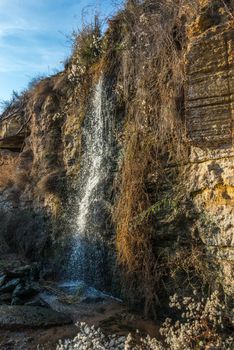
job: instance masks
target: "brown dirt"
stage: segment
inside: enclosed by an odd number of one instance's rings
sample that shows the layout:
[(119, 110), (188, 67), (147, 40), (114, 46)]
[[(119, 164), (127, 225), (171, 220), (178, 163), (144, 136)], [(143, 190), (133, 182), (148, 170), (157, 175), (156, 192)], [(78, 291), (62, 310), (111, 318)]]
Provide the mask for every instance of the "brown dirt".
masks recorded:
[[(158, 326), (151, 321), (145, 319), (139, 315), (133, 314), (128, 310), (126, 306), (113, 302), (114, 303), (105, 304), (99, 303), (87, 305), (77, 306), (73, 316), (75, 322), (83, 321), (90, 325), (94, 325), (101, 328), (104, 333), (113, 334), (125, 335), (130, 332), (134, 332), (138, 329), (142, 334), (149, 334), (152, 336), (158, 336)], [(42, 350), (55, 350), (59, 339), (73, 338), (77, 333), (77, 328), (74, 323), (72, 325), (57, 327), (52, 327), (48, 329), (33, 329), (13, 331), (0, 330), (0, 350), (37, 350), (37, 345), (39, 344), (45, 348)]]
[[(158, 331), (159, 327), (153, 322), (144, 318), (140, 315), (134, 314), (129, 310), (127, 306), (114, 299), (107, 300), (109, 301), (92, 303), (82, 303), (69, 306), (64, 305), (63, 309), (57, 311), (62, 311), (70, 315), (74, 322), (73, 324), (69, 325), (52, 327), (47, 329), (43, 328), (37, 329), (22, 329), (12, 330), (0, 329), (0, 350), (37, 350), (38, 343), (43, 346), (43, 350), (55, 350), (59, 339), (65, 339), (72, 338), (76, 335), (78, 330), (75, 324), (77, 322), (85, 322), (90, 325), (94, 325), (101, 328), (104, 333), (109, 334), (114, 334), (125, 335), (131, 332), (135, 332), (137, 329), (144, 334), (148, 334), (151, 336), (158, 336), (159, 332)], [(7, 268), (9, 269), (21, 266), (27, 262), (15, 254), (3, 254), (0, 259), (0, 270)]]
[(45, 350), (51, 350), (56, 348), (56, 344), (59, 339), (71, 338), (76, 335), (77, 329), (74, 324), (69, 326), (55, 327), (47, 329), (32, 330), (16, 331), (0, 331), (0, 350), (36, 350), (38, 344), (43, 344)]

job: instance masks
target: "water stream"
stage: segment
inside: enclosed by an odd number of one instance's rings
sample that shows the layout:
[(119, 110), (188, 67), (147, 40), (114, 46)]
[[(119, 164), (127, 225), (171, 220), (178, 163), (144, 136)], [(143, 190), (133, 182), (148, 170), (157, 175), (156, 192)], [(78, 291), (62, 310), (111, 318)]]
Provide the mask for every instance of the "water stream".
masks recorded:
[(101, 288), (103, 280), (106, 278), (106, 242), (104, 237), (108, 234), (108, 227), (107, 223), (108, 219), (108, 188), (111, 176), (111, 170), (113, 163), (113, 104), (107, 93), (103, 78), (100, 78), (94, 90), (90, 109), (86, 116), (83, 128), (83, 151), (81, 167), (79, 174), (75, 204), (72, 212), (73, 216), (71, 251), (68, 266), (69, 280), (84, 280)]

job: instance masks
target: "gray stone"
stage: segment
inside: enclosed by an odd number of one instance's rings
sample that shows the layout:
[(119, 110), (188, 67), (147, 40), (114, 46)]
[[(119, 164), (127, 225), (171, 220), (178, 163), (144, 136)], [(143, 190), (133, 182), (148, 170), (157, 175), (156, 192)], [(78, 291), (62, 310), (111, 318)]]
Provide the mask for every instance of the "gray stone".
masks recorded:
[(34, 306), (46, 307), (50, 307), (38, 297), (35, 298), (25, 303), (25, 305), (29, 306), (33, 306), (36, 307)]
[(16, 306), (0, 305), (0, 329), (11, 329), (34, 328), (47, 327), (68, 324), (73, 323), (69, 316), (63, 314), (44, 307), (26, 306)]
[(3, 286), (6, 280), (6, 276), (5, 275), (1, 275), (3, 276), (0, 276), (0, 287)]
[(29, 275), (31, 270), (31, 266), (29, 265), (25, 265), (27, 266), (24, 266), (17, 268), (12, 271), (8, 271), (10, 277), (20, 277), (27, 276)]
[(16, 278), (25, 277), (29, 277), (34, 280), (34, 276), (39, 274), (39, 267), (37, 263), (33, 263), (32, 265), (27, 265), (16, 268), (15, 268), (12, 270), (5, 269), (4, 271), (4, 275), (5, 275), (9, 278)]
[(11, 305), (24, 305), (24, 302), (21, 298), (17, 297), (13, 297), (11, 303)]
[(10, 293), (3, 293), (5, 294), (1, 294), (0, 297), (0, 302), (7, 302), (11, 301), (12, 297), (12, 294)]
[(20, 282), (20, 279), (13, 279), (11, 280), (5, 284), (0, 288), (0, 293), (3, 293), (12, 292), (15, 288)]
[(12, 296), (15, 297), (29, 297), (34, 295), (38, 293), (40, 290), (39, 286), (36, 284), (34, 283), (25, 285), (21, 283), (17, 285), (13, 292)]

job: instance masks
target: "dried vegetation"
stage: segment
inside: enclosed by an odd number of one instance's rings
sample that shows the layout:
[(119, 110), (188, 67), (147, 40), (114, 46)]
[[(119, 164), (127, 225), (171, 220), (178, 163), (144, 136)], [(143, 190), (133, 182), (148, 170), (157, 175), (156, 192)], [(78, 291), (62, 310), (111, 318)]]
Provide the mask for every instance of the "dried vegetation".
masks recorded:
[(158, 302), (158, 290), (162, 277), (168, 273), (168, 252), (162, 249), (160, 253), (156, 253), (157, 236), (162, 233), (157, 231), (157, 224), (168, 219), (176, 213), (174, 220), (179, 216), (175, 206), (181, 206), (181, 202), (186, 199), (186, 194), (178, 190), (179, 175), (173, 167), (174, 163), (186, 159), (188, 149), (184, 121), (184, 104), (183, 98), (185, 79), (185, 53), (187, 45), (187, 37), (186, 32), (187, 26), (194, 17), (198, 7), (198, 2), (181, 0), (175, 1), (128, 1), (125, 10), (118, 15), (122, 23), (122, 75), (118, 83), (117, 89), (125, 103), (127, 117), (122, 138), (124, 154), (119, 186), (120, 194), (115, 216), (117, 228), (117, 247), (119, 260), (125, 271), (127, 280), (132, 282), (132, 286), (128, 285), (128, 294), (131, 287), (137, 301), (144, 300), (146, 314), (153, 310), (152, 306)]
[(15, 181), (15, 169), (17, 165), (17, 159), (16, 157), (12, 158), (13, 157), (9, 157), (6, 159), (2, 159), (2, 163), (0, 167), (0, 188), (3, 189), (7, 188), (13, 185)]
[[(123, 290), (127, 286), (126, 293), (132, 301), (143, 302), (145, 306), (145, 313), (155, 315), (155, 305), (160, 303), (166, 294), (170, 294), (175, 286), (190, 289), (200, 284), (213, 285), (214, 280), (211, 267), (206, 260), (206, 253), (195, 225), (197, 214), (190, 196), (181, 185), (182, 181), (180, 171), (176, 164), (187, 162), (190, 146), (186, 133), (184, 95), (186, 80), (186, 53), (195, 19), (199, 18), (195, 25), (201, 31), (218, 24), (226, 14), (230, 18), (232, 2), (220, 1), (203, 3), (197, 0), (157, 1), (148, 0), (144, 1), (128, 0), (124, 9), (110, 22), (110, 27), (118, 33), (115, 49), (115, 56), (120, 60), (122, 69), (118, 76), (116, 92), (125, 109), (126, 120), (121, 137), (123, 152), (123, 159), (117, 184), (119, 197), (115, 212), (115, 219), (117, 231), (116, 242), (119, 262), (122, 267), (123, 277)], [(218, 23), (216, 19), (217, 12), (220, 17)]]

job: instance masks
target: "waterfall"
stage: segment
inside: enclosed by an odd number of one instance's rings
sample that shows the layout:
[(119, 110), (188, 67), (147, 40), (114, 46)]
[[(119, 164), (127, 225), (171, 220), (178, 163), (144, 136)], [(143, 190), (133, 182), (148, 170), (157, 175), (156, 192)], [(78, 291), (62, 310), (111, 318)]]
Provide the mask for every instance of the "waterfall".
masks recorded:
[(95, 91), (89, 128), (84, 129), (85, 134), (86, 146), (86, 150), (83, 169), (84, 184), (83, 193), (83, 197), (80, 202), (78, 207), (77, 224), (77, 230), (80, 234), (84, 234), (86, 230), (88, 215), (90, 208), (91, 204), (92, 196), (98, 184), (101, 180), (104, 173), (102, 168), (103, 158), (106, 153), (106, 147), (104, 135), (104, 120), (102, 110), (103, 110), (102, 91), (103, 82), (102, 78), (98, 83)]
[(73, 218), (72, 231), (71, 251), (69, 259), (68, 268), (69, 278), (73, 280), (83, 280), (101, 286), (105, 275), (106, 243), (104, 238), (108, 233), (107, 223), (108, 217), (107, 211), (108, 203), (106, 192), (110, 182), (111, 174), (111, 170), (113, 163), (113, 102), (110, 97), (108, 98), (107, 89), (102, 78), (100, 78), (93, 93), (90, 109), (85, 118), (83, 129), (83, 152), (77, 187), (76, 199), (72, 214)]

